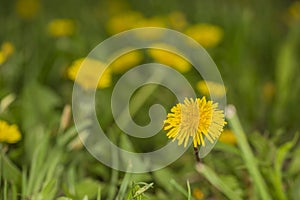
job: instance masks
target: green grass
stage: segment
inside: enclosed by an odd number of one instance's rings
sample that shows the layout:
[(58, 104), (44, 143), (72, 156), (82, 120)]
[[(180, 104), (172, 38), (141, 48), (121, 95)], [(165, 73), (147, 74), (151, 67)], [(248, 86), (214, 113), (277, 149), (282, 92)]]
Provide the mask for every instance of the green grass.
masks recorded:
[[(31, 20), (20, 16), (15, 9), (16, 1), (0, 1), (0, 46), (7, 41), (12, 43), (15, 50), (0, 67), (0, 119), (19, 126), (23, 138), (16, 144), (0, 143), (0, 199), (6, 200), (49, 199), (67, 200), (116, 199), (136, 200), (149, 199), (182, 199), (197, 200), (194, 190), (200, 189), (204, 195), (203, 199), (260, 199), (264, 200), (275, 199), (283, 200), (300, 198), (299, 120), (300, 80), (298, 76), (300, 72), (300, 19), (293, 21), (287, 11), (293, 1), (227, 1), (195, 1), (191, 2), (167, 0), (163, 2), (130, 0), (113, 3), (109, 1), (62, 2), (57, 0), (51, 1), (41, 0), (39, 10)], [(188, 26), (198, 23), (207, 23), (214, 24), (222, 28), (224, 35), (218, 46), (206, 49), (218, 67), (227, 90), (227, 103), (235, 106), (234, 113), (227, 113), (227, 128), (233, 131), (238, 143), (233, 145), (218, 142), (213, 150), (197, 165), (191, 148), (176, 161), (162, 169), (153, 172), (137, 174), (118, 171), (106, 166), (95, 159), (81, 143), (77, 133), (89, 130), (90, 118), (86, 117), (76, 129), (70, 113), (64, 116), (65, 124), (61, 124), (62, 113), (65, 105), (72, 105), (72, 96), (73, 82), (66, 78), (66, 69), (74, 60), (86, 56), (97, 45), (111, 35), (107, 29), (107, 21), (120, 12), (134, 10), (146, 18), (159, 17), (166, 20), (172, 11), (180, 11), (185, 16)], [(98, 90), (96, 94), (98, 119), (112, 141), (126, 150), (141, 152), (160, 148), (168, 141), (163, 130), (149, 140), (144, 141), (125, 135), (114, 122), (110, 107), (110, 99), (114, 84), (123, 75), (113, 74), (111, 87)], [(149, 107), (157, 103), (162, 104), (168, 111), (177, 101), (172, 93), (157, 85), (148, 86), (137, 89), (130, 101), (130, 112), (136, 122), (141, 125), (149, 124)], [(69, 18), (75, 22), (75, 31), (73, 35), (56, 39), (47, 33), (47, 23), (56, 18)], [(192, 70), (184, 74), (194, 87), (203, 78)], [(154, 62), (144, 51), (144, 63)], [(118, 155), (112, 155), (116, 163)], [(202, 97), (201, 93), (197, 90), (197, 96)]]

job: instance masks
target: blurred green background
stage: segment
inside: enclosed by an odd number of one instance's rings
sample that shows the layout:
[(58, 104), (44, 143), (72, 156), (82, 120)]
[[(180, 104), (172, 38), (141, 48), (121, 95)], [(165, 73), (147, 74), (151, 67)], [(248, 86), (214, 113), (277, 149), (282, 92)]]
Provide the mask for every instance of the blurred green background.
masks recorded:
[[(298, 104), (300, 97), (300, 16), (300, 1), (257, 1), (238, 1), (234, 0), (222, 1), (170, 1), (148, 1), (128, 0), (98, 1), (18, 0), (10, 1), (0, 0), (0, 120), (17, 125), (21, 136), (18, 141), (10, 142), (2, 138), (10, 132), (0, 126), (0, 199), (7, 199), (258, 199), (298, 199), (300, 183), (300, 152), (298, 136), (300, 118)], [(87, 56), (90, 51), (103, 40), (119, 32), (133, 28), (147, 26), (158, 26), (177, 30), (194, 38), (206, 49), (218, 67), (226, 87), (227, 103), (235, 105), (239, 117), (225, 127), (226, 133), (210, 154), (203, 159), (203, 169), (196, 168), (192, 148), (175, 162), (162, 170), (143, 174), (127, 174), (113, 170), (96, 161), (81, 145), (72, 121), (70, 108), (73, 83), (71, 67), (76, 71), (76, 61)], [(122, 147), (139, 151), (158, 148), (167, 141), (163, 130), (149, 143), (136, 144), (135, 139), (123, 137), (118, 128), (113, 125), (113, 120), (110, 112), (105, 112), (113, 86), (126, 70), (137, 64), (155, 61), (172, 65), (190, 79), (199, 96), (208, 95), (200, 85), (201, 77), (195, 75), (193, 69), (183, 64), (184, 68), (168, 62), (173, 59), (172, 55), (165, 60), (148, 52), (143, 52), (138, 55), (130, 55), (112, 66), (108, 84), (98, 90), (107, 100), (107, 104), (99, 105), (99, 120), (106, 128), (112, 139)], [(139, 124), (146, 124), (149, 105), (159, 102), (169, 110), (176, 102), (171, 93), (162, 88), (158, 88), (133, 117)], [(252, 169), (256, 169), (262, 180), (254, 175)], [(243, 132), (238, 126), (239, 120), (243, 127)], [(243, 150), (249, 145), (251, 152)]]

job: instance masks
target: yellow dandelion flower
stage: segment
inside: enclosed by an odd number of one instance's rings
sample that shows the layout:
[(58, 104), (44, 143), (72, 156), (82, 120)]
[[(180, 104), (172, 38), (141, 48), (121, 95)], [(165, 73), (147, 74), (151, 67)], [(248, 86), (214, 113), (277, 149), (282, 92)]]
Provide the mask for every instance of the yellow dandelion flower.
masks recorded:
[(15, 5), (15, 9), (17, 14), (22, 18), (27, 20), (32, 19), (37, 16), (37, 15), (39, 11), (41, 6), (40, 4), (40, 0), (17, 0), (16, 4)]
[(137, 21), (135, 26), (136, 28), (149, 27), (165, 27), (166, 25), (164, 18), (157, 16), (158, 17), (147, 18), (143, 18), (143, 17), (138, 19), (138, 21)]
[(17, 142), (21, 139), (21, 135), (17, 125), (13, 124), (14, 125), (9, 125), (6, 121), (0, 120), (0, 142), (12, 143), (16, 143)]
[(47, 30), (49, 34), (50, 35), (54, 37), (61, 37), (70, 36), (74, 34), (75, 30), (75, 23), (73, 20), (69, 19), (55, 19), (50, 22), (49, 22), (47, 26)]
[(6, 57), (4, 55), (2, 51), (0, 51), (0, 65), (1, 65), (6, 61)]
[[(166, 27), (165, 19), (161, 17), (157, 16), (159, 17), (146, 18), (142, 17), (138, 19), (133, 27), (134, 28), (154, 27)], [(161, 31), (157, 30), (153, 30), (149, 31), (145, 30), (145, 31), (140, 30), (140, 31), (135, 34), (140, 38), (154, 40), (158, 38), (163, 34)]]
[(197, 188), (193, 189), (193, 190), (192, 194), (195, 199), (198, 200), (202, 200), (204, 198), (204, 194), (201, 189)]
[(173, 11), (175, 12), (171, 12), (168, 16), (167, 15), (168, 21), (171, 27), (177, 30), (183, 30), (187, 25), (188, 24), (185, 16), (182, 12), (178, 11)]
[(4, 56), (8, 57), (12, 55), (13, 54), (15, 49), (13, 44), (10, 42), (4, 42), (1, 47), (1, 52), (3, 52)]
[[(123, 10), (129, 10), (129, 6), (127, 2), (120, 0), (116, 0), (112, 1), (109, 1), (105, 2), (106, 10), (109, 16), (115, 15), (120, 13), (123, 12), (125, 11)], [(102, 7), (103, 9), (103, 4)]]
[(113, 72), (118, 73), (122, 73), (133, 67), (137, 65), (141, 62), (143, 58), (143, 54), (139, 51), (132, 51), (130, 52), (125, 54), (119, 57), (110, 64), (110, 68), (111, 68)]
[(186, 34), (194, 39), (204, 47), (206, 48), (210, 48), (214, 47), (219, 44), (223, 37), (223, 30), (218, 26), (213, 25), (209, 24), (198, 24), (190, 27), (185, 31), (185, 35)]
[(164, 122), (164, 130), (168, 131), (167, 136), (169, 138), (173, 138), (173, 141), (177, 139), (178, 141), (178, 145), (181, 145), (184, 141), (184, 147), (186, 147), (190, 138), (194, 139), (193, 140), (194, 147), (197, 147), (199, 145), (205, 146), (204, 136), (212, 143), (218, 138), (223, 130), (223, 127), (226, 123), (224, 119), (224, 115), (223, 111), (218, 109), (218, 103), (214, 103), (211, 101), (207, 101), (205, 97), (201, 98), (191, 99), (185, 99), (183, 104), (179, 103), (171, 109), (171, 113), (167, 114), (167, 118)]
[[(184, 73), (190, 70), (191, 68), (191, 64), (181, 56), (171, 52), (179, 52), (173, 47), (169, 46), (165, 44), (159, 44), (155, 45), (154, 43), (153, 48), (149, 49), (148, 50), (149, 55), (157, 62), (172, 67), (180, 72)], [(162, 50), (164, 49), (168, 49), (171, 51), (168, 51)], [(164, 48), (163, 49), (159, 49), (162, 48)]]
[[(226, 91), (226, 89), (224, 85), (214, 82), (210, 81), (206, 81), (202, 80), (197, 83), (196, 87), (201, 94), (205, 96), (210, 96), (212, 94), (217, 97), (223, 97), (225, 95)], [(211, 88), (211, 91), (209, 91), (208, 87)]]
[(292, 21), (300, 21), (300, 1), (295, 1), (289, 6), (288, 11), (288, 13)]
[(137, 22), (141, 20), (143, 18), (141, 14), (137, 12), (125, 12), (127, 13), (123, 13), (114, 16), (109, 19), (106, 25), (106, 30), (107, 28), (108, 33), (112, 34), (116, 34), (122, 32), (136, 27)]
[[(89, 58), (81, 58), (76, 60), (72, 63), (72, 64), (67, 70), (67, 75), (69, 79), (75, 81), (81, 86), (85, 89), (88, 89), (103, 88), (109, 87), (111, 84), (111, 72), (109, 69), (105, 69), (106, 65), (100, 61)], [(80, 74), (77, 78), (77, 75), (79, 71), (80, 68)], [(101, 79), (99, 80), (100, 76), (101, 74)]]
[(276, 88), (273, 82), (269, 81), (269, 82), (264, 83), (263, 88), (263, 99), (266, 101), (264, 102), (270, 103), (273, 99), (275, 95), (276, 91)]
[(219, 140), (220, 142), (228, 144), (233, 145), (237, 144), (237, 141), (235, 135), (231, 130), (227, 129), (225, 129), (220, 136)]
[(8, 57), (12, 55), (14, 51), (14, 47), (12, 43), (8, 42), (4, 42), (1, 46), (0, 55), (0, 65), (4, 63), (8, 58)]

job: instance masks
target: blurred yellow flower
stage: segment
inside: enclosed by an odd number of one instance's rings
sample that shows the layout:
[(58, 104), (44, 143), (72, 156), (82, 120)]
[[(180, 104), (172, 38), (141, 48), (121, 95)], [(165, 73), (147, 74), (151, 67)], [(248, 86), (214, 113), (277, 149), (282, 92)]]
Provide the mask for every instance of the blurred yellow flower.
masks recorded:
[[(67, 70), (67, 75), (69, 79), (75, 81), (86, 90), (100, 88), (105, 88), (110, 86), (111, 84), (111, 72), (109, 69), (105, 69), (106, 65), (100, 61), (89, 58), (82, 58), (75, 60), (72, 64)], [(77, 78), (77, 76), (80, 69), (80, 74)]]
[(205, 48), (210, 48), (214, 47), (219, 44), (223, 37), (223, 31), (219, 26), (208, 24), (196, 24), (186, 29), (185, 34), (186, 34), (194, 39)]
[(147, 18), (141, 17), (143, 18), (139, 18), (135, 26), (134, 26), (135, 28), (150, 27), (165, 27), (166, 25), (164, 18), (157, 16), (158, 17)]
[(194, 139), (193, 140), (194, 147), (197, 147), (199, 145), (205, 146), (203, 135), (212, 143), (217, 139), (223, 130), (223, 127), (226, 123), (224, 117), (224, 112), (218, 109), (218, 103), (214, 103), (211, 101), (207, 101), (205, 97), (201, 98), (203, 99), (198, 98), (194, 99), (185, 99), (183, 103), (179, 103), (171, 109), (171, 113), (168, 113), (167, 118), (164, 122), (164, 130), (168, 131), (167, 136), (169, 138), (173, 138), (173, 141), (177, 139), (178, 141), (178, 145), (181, 145), (184, 141), (184, 147), (186, 147), (190, 138)]
[(292, 21), (300, 21), (300, 1), (295, 1), (289, 6), (288, 11), (288, 13)]
[[(166, 25), (164, 19), (161, 17), (153, 17), (151, 18), (142, 18), (138, 19), (138, 20), (133, 28), (137, 28), (152, 27), (160, 27), (158, 28), (165, 27)], [(153, 40), (160, 37), (162, 33), (158, 30), (153, 29), (150, 31), (146, 30), (138, 32), (137, 35), (140, 38), (148, 40), (149, 39)]]
[(15, 49), (14, 48), (13, 44), (10, 42), (4, 42), (1, 47), (1, 52), (3, 52), (4, 56), (8, 56), (7, 57), (13, 54)]
[(16, 143), (17, 142), (21, 139), (21, 135), (17, 125), (13, 124), (14, 125), (9, 125), (6, 121), (0, 120), (0, 142), (12, 143)]
[(41, 0), (17, 0), (15, 6), (16, 11), (19, 16), (24, 19), (29, 20), (27, 19), (32, 19), (37, 16), (37, 15), (39, 11), (41, 6), (40, 1)]
[(14, 53), (14, 47), (12, 43), (8, 42), (4, 42), (1, 46), (0, 53), (0, 65), (4, 63), (8, 58), (10, 56)]
[(2, 65), (6, 60), (5, 56), (4, 56), (3, 52), (0, 51), (0, 65)]
[[(155, 44), (154, 43), (153, 48), (147, 50), (148, 53), (155, 61), (168, 66), (171, 67), (172, 67), (180, 72), (184, 73), (190, 70), (191, 68), (191, 64), (186, 60), (178, 54), (172, 53), (173, 52), (180, 52), (173, 47), (165, 44)], [(163, 50), (163, 49), (167, 49), (171, 51), (169, 51)]]
[(119, 14), (114, 16), (109, 19), (106, 25), (106, 26), (108, 33), (112, 34), (116, 34), (126, 30), (132, 29), (132, 28), (136, 27), (138, 21), (139, 21), (144, 17), (142, 17), (141, 13), (130, 11), (128, 12)]
[[(116, 34), (121, 32), (135, 28), (150, 27), (165, 27), (165, 19), (161, 17), (159, 17), (145, 18), (141, 13), (132, 11), (127, 11), (114, 16), (109, 19), (106, 25), (106, 28), (109, 34)], [(147, 34), (147, 32), (144, 33)]]
[(237, 144), (237, 142), (236, 138), (234, 134), (231, 130), (227, 129), (225, 129), (220, 136), (219, 140), (220, 142), (228, 144), (233, 145)]
[[(198, 82), (196, 86), (197, 89), (202, 95), (207, 96), (213, 95), (214, 96), (219, 97), (219, 98), (224, 96), (226, 93), (226, 89), (224, 85), (214, 82), (210, 81), (206, 81), (202, 80)], [(210, 91), (209, 92), (209, 87), (212, 90)]]
[(124, 12), (124, 10), (128, 10), (129, 8), (128, 2), (126, 2), (122, 0), (110, 0), (112, 1), (107, 1), (105, 6), (106, 6), (106, 10), (110, 16), (118, 14), (121, 12)]
[(73, 20), (69, 19), (55, 19), (50, 22), (49, 22), (47, 26), (47, 30), (49, 34), (50, 35), (54, 37), (61, 37), (70, 36), (74, 34), (75, 30), (75, 23)]
[(119, 57), (110, 64), (110, 68), (111, 68), (113, 72), (118, 73), (122, 73), (133, 67), (137, 65), (142, 61), (143, 57), (143, 56), (142, 52), (138, 51), (131, 51), (131, 52), (124, 54)]
[(182, 12), (178, 11), (174, 11), (170, 13), (167, 17), (169, 23), (171, 27), (177, 30), (183, 30), (187, 25), (188, 24), (185, 16)]
[(201, 189), (197, 188), (193, 189), (193, 190), (192, 194), (195, 199), (196, 200), (202, 200), (204, 198), (204, 194)]
[(264, 83), (263, 88), (263, 97), (265, 101), (265, 102), (270, 103), (273, 99), (275, 95), (276, 90), (275, 86), (273, 82), (269, 81), (269, 82)]

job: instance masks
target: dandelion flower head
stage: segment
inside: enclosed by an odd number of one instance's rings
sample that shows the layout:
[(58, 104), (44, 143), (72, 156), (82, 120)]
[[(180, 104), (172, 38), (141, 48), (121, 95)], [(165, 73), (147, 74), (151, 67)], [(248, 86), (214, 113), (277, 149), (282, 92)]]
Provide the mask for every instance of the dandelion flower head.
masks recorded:
[(188, 28), (185, 32), (186, 34), (194, 39), (205, 48), (212, 48), (218, 45), (219, 44), (223, 37), (223, 31), (219, 26), (208, 24), (197, 24)]
[(146, 18), (145, 17), (139, 18), (139, 19), (136, 23), (135, 27), (137, 28), (150, 27), (165, 27), (166, 25), (165, 19), (163, 17), (157, 16), (156, 17)]
[(15, 49), (12, 43), (8, 42), (4, 42), (1, 46), (0, 53), (0, 65), (2, 64), (14, 53), (14, 49)]
[(51, 21), (50, 21), (47, 27), (48, 32), (51, 36), (59, 38), (60, 37), (64, 37), (73, 35), (75, 31), (75, 23), (73, 20), (69, 19), (55, 19)]
[[(72, 63), (72, 64), (67, 70), (67, 77), (71, 80), (75, 81), (86, 90), (98, 88), (105, 88), (110, 86), (111, 84), (111, 72), (109, 69), (105, 69), (106, 65), (103, 63), (97, 60), (89, 58), (81, 58), (76, 60)], [(80, 69), (80, 74), (81, 75), (77, 76), (79, 72)], [(99, 77), (101, 74), (101, 78)]]
[(113, 72), (118, 73), (122, 73), (137, 65), (142, 61), (143, 57), (143, 56), (142, 52), (138, 51), (132, 51), (128, 53), (122, 55), (116, 59), (110, 64), (110, 68), (111, 68)]
[(170, 26), (176, 30), (182, 30), (186, 27), (188, 23), (184, 14), (185, 13), (183, 13), (179, 11), (175, 11), (171, 12), (168, 16), (168, 19)]
[(178, 141), (178, 145), (184, 143), (184, 147), (186, 147), (190, 139), (192, 139), (194, 147), (196, 147), (199, 145), (205, 146), (205, 139), (206, 137), (211, 144), (219, 137), (223, 130), (223, 128), (226, 123), (224, 118), (224, 114), (223, 110), (218, 110), (218, 103), (214, 103), (211, 101), (207, 101), (205, 97), (202, 98), (190, 99), (186, 98), (183, 103), (179, 103), (172, 108), (170, 113), (167, 116), (167, 118), (164, 122), (164, 130), (168, 131), (166, 136), (169, 138), (173, 138), (173, 141), (177, 139)]
[[(186, 60), (182, 57), (180, 55), (179, 51), (175, 48), (166, 44), (154, 44), (153, 47), (154, 48), (148, 49), (148, 54), (156, 61), (160, 63), (171, 67), (183, 73), (188, 72), (191, 68), (191, 64)], [(165, 49), (171, 50), (169, 51), (163, 50)], [(178, 52), (178, 54), (176, 53), (172, 53), (174, 52)]]
[(296, 21), (298, 21), (299, 23), (300, 19), (300, 1), (294, 1), (290, 6), (288, 9), (288, 12), (291, 18), (291, 20)]
[(0, 142), (12, 143), (16, 143), (17, 142), (21, 139), (21, 135), (17, 125), (13, 124), (14, 125), (9, 125), (6, 121), (0, 120)]
[(274, 98), (274, 97), (276, 93), (276, 87), (274, 83), (270, 81), (269, 81), (265, 83), (264, 84), (262, 89), (263, 97), (264, 101), (267, 103), (271, 103)]
[(41, 3), (40, 0), (17, 0), (16, 2), (15, 9), (17, 14), (23, 19), (28, 20), (32, 19), (36, 17), (41, 7)]
[[(224, 85), (222, 84), (210, 81), (206, 81), (202, 80), (198, 82), (196, 86), (198, 90), (202, 95), (207, 96), (211, 95), (215, 96), (219, 98), (223, 97), (226, 93), (226, 89)], [(209, 89), (210, 87), (210, 91)]]
[(137, 22), (139, 22), (143, 17), (140, 12), (126, 11), (128, 12), (123, 12), (113, 16), (109, 19), (107, 23), (106, 28), (108, 32), (109, 33), (113, 35), (136, 27)]
[(237, 140), (234, 134), (231, 130), (227, 129), (225, 129), (221, 135), (219, 139), (220, 142), (225, 143), (230, 145), (234, 145), (237, 144)]
[(193, 193), (192, 191), (193, 197), (197, 200), (202, 200), (204, 198), (204, 194), (202, 190), (200, 188), (197, 188), (193, 189)]

